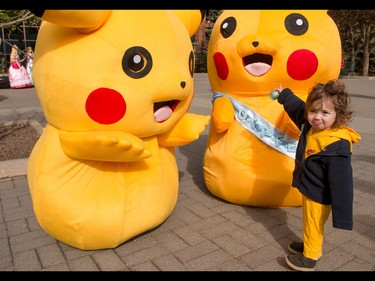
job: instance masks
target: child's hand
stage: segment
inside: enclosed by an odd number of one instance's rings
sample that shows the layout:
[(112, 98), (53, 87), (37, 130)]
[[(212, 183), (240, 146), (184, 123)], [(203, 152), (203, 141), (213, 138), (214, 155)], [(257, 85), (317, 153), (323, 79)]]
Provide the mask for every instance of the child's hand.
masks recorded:
[(280, 83), (279, 87), (275, 89), (278, 91), (279, 95), (283, 89), (281, 83)]
[(270, 99), (274, 100), (278, 99), (279, 95), (280, 94), (282, 90), (282, 87), (281, 82), (279, 86), (280, 87), (273, 89), (275, 90), (272, 90), (269, 94)]

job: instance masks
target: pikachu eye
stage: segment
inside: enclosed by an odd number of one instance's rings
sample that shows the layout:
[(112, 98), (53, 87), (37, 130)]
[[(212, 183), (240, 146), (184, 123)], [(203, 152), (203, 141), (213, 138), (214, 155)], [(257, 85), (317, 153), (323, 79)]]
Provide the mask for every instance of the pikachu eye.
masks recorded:
[(222, 23), (220, 27), (220, 31), (223, 37), (226, 38), (227, 38), (233, 34), (236, 29), (236, 27), (237, 23), (235, 18), (233, 17), (227, 17)]
[(194, 73), (195, 63), (195, 59), (194, 54), (191, 50), (189, 57), (189, 69), (191, 77), (193, 77)]
[(289, 15), (288, 15), (285, 20), (285, 26), (288, 32), (293, 35), (298, 35), (296, 36), (302, 35), (307, 32), (308, 28), (308, 20), (302, 15), (298, 13), (293, 13)]
[(144, 48), (139, 46), (134, 46), (136, 47), (129, 48), (125, 53), (122, 60), (122, 66), (123, 70), (129, 77), (137, 79), (144, 77), (151, 71), (152, 67), (152, 58), (150, 53)]

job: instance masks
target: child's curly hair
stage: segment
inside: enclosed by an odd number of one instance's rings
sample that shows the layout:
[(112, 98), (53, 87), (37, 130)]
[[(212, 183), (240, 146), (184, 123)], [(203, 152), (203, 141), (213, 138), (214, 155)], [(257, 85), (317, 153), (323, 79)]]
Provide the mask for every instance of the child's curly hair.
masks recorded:
[(330, 127), (333, 129), (339, 128), (342, 125), (347, 125), (353, 120), (354, 116), (354, 111), (351, 110), (350, 105), (351, 99), (349, 95), (346, 90), (345, 84), (336, 79), (334, 79), (329, 81), (325, 84), (321, 83), (316, 84), (309, 92), (306, 102), (305, 115), (308, 112), (314, 102), (318, 100), (329, 99), (334, 103), (336, 114), (336, 118), (334, 124)]

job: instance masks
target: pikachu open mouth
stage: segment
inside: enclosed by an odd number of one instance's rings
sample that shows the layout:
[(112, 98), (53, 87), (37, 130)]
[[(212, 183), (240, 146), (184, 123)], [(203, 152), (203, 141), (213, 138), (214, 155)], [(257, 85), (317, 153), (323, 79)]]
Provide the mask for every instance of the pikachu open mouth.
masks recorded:
[(273, 59), (273, 57), (269, 55), (262, 54), (256, 53), (257, 54), (250, 55), (243, 58), (243, 63), (245, 67), (246, 70), (251, 74), (258, 77), (263, 75), (266, 74), (271, 67)]
[(172, 114), (175, 109), (178, 105), (180, 101), (178, 100), (172, 100), (170, 101), (162, 102), (158, 102), (154, 104), (154, 113), (155, 121), (159, 123), (166, 121)]

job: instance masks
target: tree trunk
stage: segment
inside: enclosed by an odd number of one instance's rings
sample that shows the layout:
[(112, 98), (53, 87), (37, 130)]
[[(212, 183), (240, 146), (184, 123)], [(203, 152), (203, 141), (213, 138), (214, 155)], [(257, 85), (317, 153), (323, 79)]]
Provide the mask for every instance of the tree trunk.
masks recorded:
[(363, 62), (362, 75), (364, 76), (368, 76), (369, 68), (369, 64), (370, 60), (369, 58), (370, 56), (369, 47), (371, 39), (372, 29), (372, 25), (370, 24), (368, 25), (364, 25), (363, 28), (363, 33), (365, 40), (364, 39), (363, 56)]

